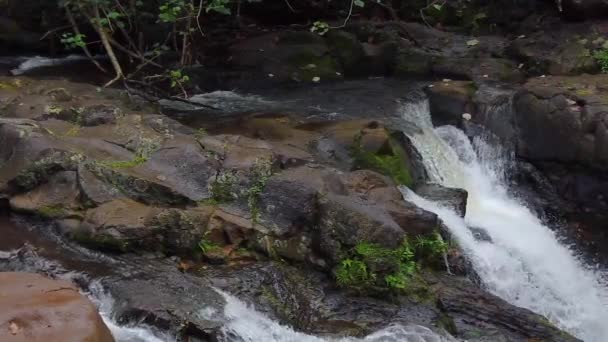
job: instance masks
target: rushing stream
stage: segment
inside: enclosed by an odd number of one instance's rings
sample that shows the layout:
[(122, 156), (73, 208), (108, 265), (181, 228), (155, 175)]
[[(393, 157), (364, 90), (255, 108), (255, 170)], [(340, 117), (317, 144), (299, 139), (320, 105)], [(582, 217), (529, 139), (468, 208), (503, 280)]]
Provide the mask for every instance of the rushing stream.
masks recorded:
[[(505, 181), (508, 172), (509, 160), (499, 148), (494, 148), (478, 137), (471, 143), (462, 131), (452, 126), (433, 128), (427, 102), (404, 105), (403, 114), (405, 119), (414, 122), (421, 128), (421, 132), (411, 136), (414, 144), (421, 154), (426, 168), (432, 181), (446, 186), (466, 189), (469, 193), (466, 218), (462, 219), (453, 211), (421, 198), (407, 189), (403, 189), (405, 197), (420, 206), (439, 215), (462, 246), (487, 289), (513, 304), (530, 309), (544, 316), (557, 325), (587, 342), (605, 342), (608, 336), (608, 290), (600, 273), (587, 268), (572, 251), (560, 243), (553, 232), (521, 202), (509, 194)], [(483, 229), (492, 241), (477, 241), (468, 227)]]

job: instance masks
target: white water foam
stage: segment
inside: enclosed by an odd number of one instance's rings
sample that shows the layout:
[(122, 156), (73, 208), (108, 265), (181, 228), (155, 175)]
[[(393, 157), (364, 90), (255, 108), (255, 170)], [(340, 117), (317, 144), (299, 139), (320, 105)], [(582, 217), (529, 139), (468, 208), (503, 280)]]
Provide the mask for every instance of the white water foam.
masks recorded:
[[(432, 181), (450, 187), (464, 188), (469, 193), (466, 218), (462, 219), (453, 211), (421, 198), (407, 189), (402, 189), (405, 197), (425, 209), (437, 213), (461, 245), (488, 290), (515, 305), (530, 309), (546, 317), (553, 323), (587, 342), (608, 342), (608, 291), (599, 274), (588, 268), (567, 248), (559, 243), (554, 233), (522, 203), (509, 195), (504, 181), (508, 162), (503, 153), (478, 139), (471, 143), (460, 129), (449, 126), (432, 129), (427, 102), (405, 105), (403, 113), (405, 119), (421, 126), (422, 133), (411, 136), (414, 146), (419, 150)], [(477, 241), (468, 227), (482, 228), (490, 237), (492, 241)]]
[(88, 287), (89, 291), (86, 295), (95, 303), (104, 322), (111, 332), (116, 342), (171, 342), (176, 340), (175, 338), (159, 332), (153, 331), (153, 328), (142, 325), (127, 325), (119, 324), (114, 317), (113, 313), (114, 303), (114, 299), (105, 291), (100, 283), (96, 282), (92, 282)]
[[(45, 67), (61, 65), (69, 64), (74, 62), (88, 59), (88, 57), (81, 55), (77, 55), (73, 54), (65, 57), (57, 58), (53, 58), (41, 56), (27, 57), (19, 59), (20, 64), (15, 68), (11, 70), (11, 73), (16, 76), (25, 74), (29, 71), (40, 68)], [(94, 59), (102, 59), (107, 58), (104, 56), (95, 56)]]
[[(223, 314), (224, 323), (222, 330), (228, 340), (238, 342), (256, 342), (260, 341), (269, 342), (458, 342), (452, 337), (439, 335), (428, 328), (417, 325), (411, 325), (403, 326), (396, 323), (363, 338), (339, 338), (321, 337), (298, 332), (287, 326), (282, 325), (272, 320), (236, 298), (222, 291), (218, 291), (226, 300)], [(210, 310), (203, 310), (201, 314), (208, 315)]]

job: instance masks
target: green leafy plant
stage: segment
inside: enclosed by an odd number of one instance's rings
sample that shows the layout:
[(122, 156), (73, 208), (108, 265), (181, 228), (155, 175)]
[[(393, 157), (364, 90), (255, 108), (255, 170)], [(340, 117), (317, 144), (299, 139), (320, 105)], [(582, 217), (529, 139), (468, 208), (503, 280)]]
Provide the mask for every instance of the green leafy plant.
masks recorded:
[(602, 72), (603, 73), (608, 73), (608, 49), (600, 49), (602, 50), (597, 50), (593, 55), (593, 56), (599, 65)]
[(363, 288), (368, 286), (371, 280), (375, 279), (375, 275), (369, 273), (366, 265), (363, 261), (350, 259), (343, 259), (340, 263), (336, 271), (336, 280), (338, 285), (342, 287), (357, 288)]
[(400, 292), (407, 292), (412, 291), (416, 288), (416, 284), (420, 285), (418, 274), (420, 268), (417, 261), (423, 263), (438, 262), (442, 260), (443, 254), (447, 251), (448, 246), (438, 233), (424, 236), (418, 236), (412, 244), (406, 237), (397, 248), (392, 249), (383, 247), (377, 244), (363, 241), (359, 243), (346, 253), (346, 257), (339, 263), (335, 270), (336, 281), (339, 286), (356, 290), (363, 293), (371, 293), (384, 290)]
[(229, 6), (230, 2), (230, 0), (211, 0), (209, 4), (207, 6), (206, 11), (209, 12), (213, 11), (219, 13), (227, 15), (231, 15), (231, 10)]
[(186, 3), (182, 0), (169, 0), (159, 5), (159, 12), (158, 17), (161, 22), (168, 23), (175, 23), (180, 17), (183, 13), (186, 7)]
[(431, 264), (441, 262), (442, 259), (445, 253), (447, 253), (449, 246), (443, 239), (439, 233), (435, 232), (429, 236), (421, 236), (417, 237), (414, 243), (415, 254), (418, 259), (427, 263)]
[(219, 249), (221, 247), (220, 246), (213, 242), (209, 240), (208, 235), (209, 232), (206, 232), (201, 239), (198, 244), (198, 247), (203, 254), (206, 254), (214, 251)]
[(329, 23), (327, 23), (323, 21), (315, 21), (310, 29), (311, 32), (316, 33), (319, 35), (323, 36), (324, 35), (328, 32), (330, 28), (328, 24)]
[(188, 75), (182, 74), (184, 73), (180, 70), (172, 70), (169, 72), (171, 83), (171, 87), (174, 88), (178, 86), (183, 87), (183, 84), (187, 83), (190, 79)]
[(86, 46), (86, 44), (84, 40), (86, 37), (86, 35), (82, 34), (67, 33), (63, 33), (61, 36), (61, 42), (66, 48), (71, 49), (79, 47), (82, 48)]

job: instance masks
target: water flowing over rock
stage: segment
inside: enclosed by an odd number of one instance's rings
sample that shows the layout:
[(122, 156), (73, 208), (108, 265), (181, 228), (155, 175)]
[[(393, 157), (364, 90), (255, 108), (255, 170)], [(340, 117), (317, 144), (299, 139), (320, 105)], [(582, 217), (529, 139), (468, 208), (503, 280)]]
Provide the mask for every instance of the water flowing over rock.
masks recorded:
[[(57, 264), (41, 262), (54, 258), (92, 274), (78, 278), (83, 289), (91, 290), (94, 276), (115, 300), (110, 314), (122, 324), (142, 322), (184, 338), (228, 340), (246, 335), (240, 315), (280, 331), (279, 342), (293, 335), (314, 341), (346, 336), (344, 341), (374, 341), (385, 336), (399, 340), (398, 336), (423, 336), (439, 341), (448, 333), (475, 341), (475, 329), (482, 326), (478, 342), (492, 337), (520, 342), (535, 338), (574, 342), (573, 338), (537, 316), (485, 292), (462, 276), (486, 280), (474, 259), (467, 263), (471, 247), (452, 231), (450, 219), (462, 221), (479, 202), (467, 202), (467, 196), (477, 196), (479, 190), (460, 183), (468, 174), (458, 167), (448, 176), (440, 163), (428, 168), (428, 148), (436, 147), (428, 112), (421, 111), (415, 122), (404, 121), (408, 109), (429, 109), (393, 96), (404, 88), (391, 89), (392, 82), (371, 81), (373, 92), (356, 100), (361, 102), (382, 93), (370, 103), (336, 100), (333, 96), (347, 90), (345, 85), (324, 85), (312, 90), (320, 95), (316, 108), (310, 108), (312, 102), (243, 97), (233, 92), (198, 97), (213, 102), (225, 116), (205, 126), (206, 115), (216, 110), (205, 107), (206, 112), (175, 114), (173, 119), (128, 108), (109, 100), (100, 107), (84, 102), (76, 86), (64, 82), (65, 93), (42, 94), (53, 106), (36, 107), (22, 116), (35, 119), (3, 118), (0, 125), (6, 144), (0, 145), (0, 189), (12, 210), (38, 217), (42, 223), (33, 229), (57, 244), (47, 248), (22, 247), (3, 256), (8, 266), (50, 273), (69, 273)], [(369, 288), (337, 282), (339, 270), (353, 260), (363, 264), (369, 275)], [(272, 318), (291, 325), (298, 331), (287, 330), (212, 288), (216, 287), (237, 295)], [(401, 193), (410, 187), (454, 213), (447, 219), (432, 206)], [(288, 44), (319, 44), (321, 38), (303, 34)], [(463, 151), (469, 142), (465, 135), (449, 140)], [(24, 100), (41, 101), (40, 91), (24, 92)], [(501, 241), (487, 229), (492, 238), (477, 242), (488, 246)], [(259, 106), (242, 114), (241, 109), (252, 101)], [(475, 153), (467, 150), (464, 160), (475, 161)], [(451, 162), (456, 152), (445, 152), (445, 162)], [(75, 106), (91, 109), (90, 113), (70, 109)], [(266, 335), (256, 329), (250, 340)], [(426, 134), (428, 144), (420, 145), (419, 137)], [(290, 93), (309, 97), (306, 89)], [(423, 252), (431, 243), (436, 250)], [(483, 308), (473, 298), (483, 298)], [(420, 90), (407, 96), (421, 97)], [(239, 99), (233, 106), (226, 98)], [(20, 117), (22, 113), (14, 110), (10, 115)], [(448, 137), (453, 127), (441, 133)], [(291, 108), (278, 113), (275, 108)], [(38, 85), (26, 83), (24, 89)]]

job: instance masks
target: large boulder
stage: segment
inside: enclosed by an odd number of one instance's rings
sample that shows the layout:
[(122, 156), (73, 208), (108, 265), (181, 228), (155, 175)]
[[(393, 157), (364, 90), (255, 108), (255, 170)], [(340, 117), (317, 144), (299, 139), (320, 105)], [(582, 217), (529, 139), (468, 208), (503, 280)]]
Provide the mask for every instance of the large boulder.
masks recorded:
[(554, 75), (575, 75), (583, 73), (597, 73), (599, 68), (593, 54), (593, 50), (601, 48), (605, 40), (602, 34), (596, 33), (601, 31), (601, 27), (594, 27), (597, 25), (581, 24), (571, 24), (548, 27), (541, 31), (525, 36), (523, 35), (512, 41), (507, 52), (515, 59), (522, 63), (522, 69), (533, 75), (549, 74)]
[(329, 53), (329, 49), (324, 39), (317, 34), (306, 31), (293, 31), (295, 32), (272, 33), (253, 38), (233, 45), (230, 49), (232, 55), (231, 64), (238, 69), (248, 72), (254, 77), (267, 80), (313, 82), (319, 80), (334, 80), (342, 78), (342, 69), (340, 63)]
[(114, 338), (100, 316), (94, 304), (81, 294), (74, 285), (66, 281), (54, 280), (36, 274), (24, 273), (2, 272), (0, 276), (0, 340), (5, 341), (55, 341), (78, 342), (82, 341), (101, 342), (113, 342)]
[(459, 125), (463, 120), (463, 113), (474, 114), (476, 111), (476, 106), (473, 100), (474, 95), (477, 90), (475, 83), (468, 81), (450, 81), (446, 80), (442, 82), (436, 82), (430, 86), (426, 87), (425, 91), (429, 99), (429, 107), (432, 119), (434, 125), (438, 126), (443, 125)]
[(604, 82), (608, 81), (608, 76), (598, 75), (596, 76), (562, 77), (541, 78), (531, 79), (515, 97), (515, 120), (518, 130), (517, 153), (521, 156), (533, 161), (555, 161), (569, 163), (577, 163), (596, 168), (604, 169), (608, 168), (608, 103), (605, 98)]
[(466, 213), (467, 201), (468, 194), (466, 190), (453, 188), (449, 188), (436, 184), (425, 184), (415, 188), (415, 190), (418, 195), (429, 200), (439, 203), (441, 205), (454, 210), (459, 216), (464, 217)]

